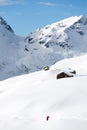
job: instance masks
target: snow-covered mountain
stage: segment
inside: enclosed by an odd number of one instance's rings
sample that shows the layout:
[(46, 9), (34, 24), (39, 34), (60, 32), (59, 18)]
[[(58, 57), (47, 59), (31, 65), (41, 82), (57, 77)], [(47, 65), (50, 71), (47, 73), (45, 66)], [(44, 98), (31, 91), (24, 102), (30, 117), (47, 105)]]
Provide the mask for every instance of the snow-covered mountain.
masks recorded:
[[(87, 130), (87, 59), (87, 55), (86, 55), (75, 58), (62, 60), (63, 61), (58, 62), (49, 69), (51, 70), (46, 71), (42, 70), (31, 74), (20, 76), (5, 80), (0, 82), (0, 130), (49, 130), (47, 129), (54, 130)], [(56, 79), (56, 77), (59, 72), (59, 70), (68, 70), (69, 68), (77, 70), (76, 71), (76, 76), (71, 78), (68, 78)], [(47, 116), (49, 116), (49, 120), (47, 122)]]
[(11, 76), (15, 75), (16, 69), (17, 71), (16, 67), (16, 63), (19, 58), (19, 53), (18, 55), (19, 51), (19, 46), (20, 40), (21, 38), (17, 36), (16, 36), (14, 32), (10, 26), (10, 25), (7, 24), (5, 20), (1, 17), (0, 18), (0, 80), (4, 79), (5, 78), (11, 77)]
[[(58, 51), (58, 49), (64, 49), (68, 50), (72, 49), (78, 51), (76, 50), (82, 49), (82, 51), (85, 51), (85, 48), (83, 46), (83, 43), (85, 44), (86, 44), (87, 24), (87, 18), (85, 18), (85, 17), (81, 15), (82, 16), (76, 17), (78, 16), (72, 17), (71, 17), (62, 21), (55, 23), (52, 24), (44, 27), (44, 28), (39, 29), (36, 31), (30, 34), (28, 38), (26, 38), (29, 44), (38, 43), (45, 46), (46, 48), (50, 48), (55, 51)], [(82, 44), (82, 39), (83, 41), (83, 42)]]
[(45, 66), (47, 65), (51, 65), (60, 60), (67, 57), (71, 57), (75, 56), (80, 55), (87, 52), (87, 18), (81, 15), (81, 16), (70, 17), (70, 18), (52, 24), (36, 30), (35, 32), (31, 32), (27, 37), (22, 37), (16, 36), (13, 30), (12, 29), (6, 22), (3, 18), (0, 17), (0, 80), (4, 79), (18, 75), (28, 73), (35, 71), (40, 70)]

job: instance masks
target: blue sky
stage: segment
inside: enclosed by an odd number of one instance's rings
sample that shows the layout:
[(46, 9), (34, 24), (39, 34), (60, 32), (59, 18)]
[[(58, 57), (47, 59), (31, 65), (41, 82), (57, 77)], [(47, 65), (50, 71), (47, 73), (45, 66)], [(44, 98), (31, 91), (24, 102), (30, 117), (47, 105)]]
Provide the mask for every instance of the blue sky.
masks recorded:
[(40, 27), (42, 27), (46, 25), (50, 24), (71, 16), (78, 16), (82, 14), (86, 16), (87, 16), (87, 0), (0, 0), (0, 16), (1, 16), (6, 20), (8, 24), (10, 24), (13, 29), (17, 35), (21, 35), (25, 36), (29, 34), (30, 32), (35, 30)]

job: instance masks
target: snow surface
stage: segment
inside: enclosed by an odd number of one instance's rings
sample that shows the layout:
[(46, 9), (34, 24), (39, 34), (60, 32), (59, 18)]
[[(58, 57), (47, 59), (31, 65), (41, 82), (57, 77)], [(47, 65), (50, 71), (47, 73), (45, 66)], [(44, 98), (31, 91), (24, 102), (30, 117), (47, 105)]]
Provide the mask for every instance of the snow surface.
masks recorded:
[(87, 18), (81, 15), (81, 16), (70, 17), (70, 18), (60, 21), (36, 30), (35, 32), (31, 32), (27, 37), (21, 37), (17, 36), (8, 24), (0, 17), (0, 80), (2, 80), (19, 75), (33, 72), (39, 70), (41, 70), (44, 66), (51, 65), (52, 65), (58, 61), (65, 58), (68, 58), (76, 56), (81, 55), (87, 52)]
[[(83, 55), (85, 56), (82, 56), (70, 59), (66, 59), (56, 63), (56, 64), (51, 67), (49, 71), (44, 71), (44, 70), (33, 73), (27, 75), (19, 76), (5, 80), (0, 82), (0, 130), (37, 130), (35, 129), (46, 130), (50, 129), (53, 130), (87, 130), (87, 63), (86, 58), (87, 60), (87, 55)], [(61, 70), (69, 71), (72, 69), (76, 70), (77, 75), (71, 78), (63, 78), (58, 80), (57, 81), (56, 76), (60, 71)], [(50, 117), (48, 121), (46, 120), (47, 116), (51, 116)]]

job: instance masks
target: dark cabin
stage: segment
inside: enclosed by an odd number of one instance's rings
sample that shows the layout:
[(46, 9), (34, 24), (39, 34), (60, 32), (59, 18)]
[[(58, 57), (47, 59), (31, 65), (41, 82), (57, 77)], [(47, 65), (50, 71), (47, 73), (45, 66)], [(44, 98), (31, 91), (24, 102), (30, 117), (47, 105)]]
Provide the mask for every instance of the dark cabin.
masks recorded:
[(55, 78), (59, 79), (62, 78), (73, 77), (73, 74), (69, 73), (71, 74), (67, 74), (66, 72), (62, 72), (56, 75), (58, 76)]

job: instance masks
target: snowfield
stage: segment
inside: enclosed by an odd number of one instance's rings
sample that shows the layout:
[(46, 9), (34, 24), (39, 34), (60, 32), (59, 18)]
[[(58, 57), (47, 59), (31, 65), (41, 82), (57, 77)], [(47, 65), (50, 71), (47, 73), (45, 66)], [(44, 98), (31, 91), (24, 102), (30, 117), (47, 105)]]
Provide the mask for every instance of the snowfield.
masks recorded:
[[(45, 130), (49, 130), (47, 129), (56, 130), (87, 130), (87, 63), (86, 58), (87, 60), (87, 55), (83, 55), (85, 56), (81, 56), (70, 59), (66, 59), (56, 63), (56, 64), (50, 67), (50, 70), (46, 71), (44, 71), (44, 70), (33, 73), (27, 75), (19, 76), (5, 80), (0, 82), (0, 130), (38, 130), (36, 129)], [(71, 69), (75, 69), (77, 73), (74, 77), (70, 78), (68, 78), (56, 79), (56, 75), (58, 74), (60, 70), (64, 70), (68, 71)], [(49, 120), (48, 121), (46, 120), (47, 116), (49, 116)]]

